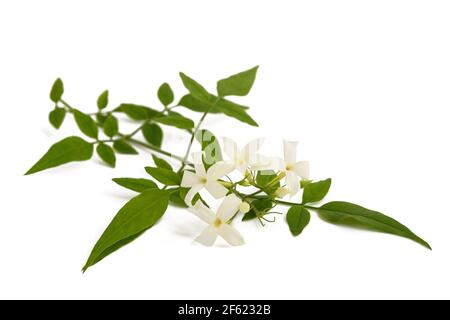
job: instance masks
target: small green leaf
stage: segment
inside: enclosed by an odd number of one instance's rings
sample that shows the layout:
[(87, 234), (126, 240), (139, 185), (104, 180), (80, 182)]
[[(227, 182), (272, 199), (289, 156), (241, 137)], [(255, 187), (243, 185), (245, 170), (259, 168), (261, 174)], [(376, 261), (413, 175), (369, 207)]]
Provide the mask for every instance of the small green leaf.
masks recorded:
[(225, 79), (218, 81), (217, 85), (217, 89), (218, 95), (222, 97), (231, 95), (238, 96), (244, 96), (248, 94), (252, 87), (255, 80), (256, 75), (258, 66), (253, 68), (231, 76)]
[(113, 181), (119, 185), (130, 190), (141, 193), (142, 192), (148, 189), (157, 188), (157, 187), (156, 183), (148, 179), (136, 178), (114, 178)]
[(147, 123), (142, 128), (142, 133), (146, 141), (155, 146), (159, 148), (161, 147), (163, 138), (163, 132), (160, 126), (156, 124), (152, 123), (151, 124)]
[(77, 161), (83, 161), (88, 160), (92, 157), (93, 153), (93, 144), (87, 142), (81, 138), (73, 136), (66, 138), (59, 142), (53, 145), (47, 152), (26, 174), (27, 175), (31, 174), (47, 169), (59, 166), (70, 162)]
[(101, 93), (97, 100), (97, 105), (99, 110), (101, 110), (107, 107), (109, 100), (109, 92), (110, 91), (106, 90), (102, 93)]
[(116, 107), (115, 111), (124, 113), (129, 117), (134, 120), (145, 120), (150, 119), (159, 114), (159, 112), (155, 110), (145, 106), (125, 103), (126, 104), (121, 104), (117, 109)]
[(113, 147), (117, 152), (121, 154), (134, 155), (138, 154), (138, 151), (132, 146), (126, 142), (122, 140), (118, 140), (113, 143)]
[(55, 107), (49, 114), (49, 121), (51, 124), (55, 129), (59, 129), (61, 126), (65, 118), (66, 114), (66, 110), (63, 108)]
[(95, 122), (90, 116), (85, 114), (78, 110), (74, 109), (73, 112), (77, 126), (78, 126), (82, 133), (91, 138), (96, 139), (98, 138), (98, 128)]
[(166, 107), (173, 102), (174, 98), (174, 94), (169, 84), (167, 83), (163, 83), (159, 88), (157, 94), (160, 101)]
[(183, 96), (179, 102), (178, 101), (178, 105), (182, 106), (191, 110), (192, 111), (199, 112), (203, 113), (209, 110), (209, 113), (219, 113), (219, 111), (215, 109), (216, 108), (211, 109), (212, 102), (215, 98), (214, 97), (210, 97), (211, 101), (205, 102), (203, 102), (196, 98), (190, 94), (186, 94), (188, 95)]
[(193, 121), (183, 116), (177, 115), (171, 115), (167, 116), (156, 118), (153, 120), (163, 124), (176, 127), (182, 129), (190, 129), (194, 128), (194, 124), (195, 125)]
[(272, 209), (273, 205), (271, 200), (269, 199), (258, 199), (251, 202), (251, 209), (243, 216), (242, 221), (248, 221), (254, 219), (258, 216), (262, 216), (265, 215), (268, 211)]
[(158, 181), (165, 185), (180, 185), (181, 181), (181, 179), (179, 175), (173, 171), (168, 169), (152, 167), (146, 167), (145, 169), (148, 174), (149, 174)]
[(171, 170), (173, 171), (173, 169), (171, 165), (168, 162), (163, 159), (156, 156), (157, 155), (152, 155), (153, 160), (155, 164), (158, 168), (161, 168)]
[(217, 139), (210, 131), (205, 129), (206, 130), (199, 130), (195, 137), (196, 139), (201, 145), (204, 157), (204, 161), (207, 166), (206, 167), (212, 166), (214, 164), (222, 160), (223, 160), (222, 154), (221, 150), (220, 145)]
[(306, 209), (301, 205), (293, 205), (288, 211), (286, 217), (287, 222), (292, 235), (297, 236), (301, 234), (305, 227), (309, 224), (310, 218), (310, 214), (308, 210)]
[(396, 235), (410, 239), (430, 249), (431, 249), (430, 245), (425, 241), (416, 235), (409, 229), (394, 219), (387, 216), (379, 212), (367, 209), (358, 205), (347, 202), (336, 201), (325, 204), (318, 209), (319, 216), (328, 222), (340, 225), (353, 226), (361, 226), (368, 229)]
[(316, 182), (311, 182), (304, 186), (303, 198), (302, 199), (302, 204), (317, 202), (322, 200), (327, 194), (330, 188), (332, 180), (330, 179), (320, 181)]
[(280, 186), (280, 182), (277, 178), (277, 174), (272, 170), (262, 170), (257, 172), (256, 181), (257, 185), (263, 189), (267, 194), (273, 194)]
[(220, 99), (222, 100), (219, 100), (215, 107), (215, 109), (224, 114), (228, 116), (236, 119), (240, 121), (256, 127), (259, 125), (248, 115), (243, 106), (241, 106), (233, 102), (229, 101), (225, 99)]
[(208, 93), (204, 87), (194, 80), (186, 75), (184, 73), (180, 72), (180, 76), (185, 87), (190, 93), (192, 96), (201, 101), (208, 102), (212, 101), (211, 100), (211, 94)]
[(113, 168), (115, 167), (116, 163), (116, 158), (114, 150), (111, 147), (104, 143), (99, 143), (96, 149), (97, 153), (102, 160), (106, 163)]
[(64, 86), (62, 81), (59, 77), (58, 79), (56, 79), (51, 89), (50, 95), (50, 99), (54, 102), (56, 103), (60, 101), (64, 91)]
[(119, 130), (119, 127), (117, 118), (111, 114), (109, 115), (108, 115), (103, 124), (103, 128), (104, 132), (107, 136), (111, 138), (117, 134), (118, 134)]
[(153, 188), (145, 191), (132, 199), (118, 212), (95, 245), (83, 269), (83, 272), (113, 252), (132, 241), (155, 224), (163, 215), (167, 208), (169, 200), (169, 192)]

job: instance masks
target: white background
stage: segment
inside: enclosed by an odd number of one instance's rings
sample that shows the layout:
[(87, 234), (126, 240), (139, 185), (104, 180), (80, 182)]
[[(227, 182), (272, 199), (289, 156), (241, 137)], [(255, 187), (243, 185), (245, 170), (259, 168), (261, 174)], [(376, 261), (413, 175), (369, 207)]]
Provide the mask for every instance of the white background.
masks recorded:
[[(450, 231), (449, 191), (450, 21), (449, 1), (167, 1), (15, 1), (0, 2), (0, 99), (1, 117), (0, 298), (177, 298), (184, 299), (229, 298), (267, 299), (334, 298), (450, 298), (449, 255)], [(145, 177), (144, 166), (152, 163), (148, 155), (120, 156), (115, 171), (106, 167), (97, 159), (24, 177), (24, 173), (53, 143), (78, 131), (69, 117), (60, 132), (51, 128), (46, 117), (52, 106), (47, 94), (56, 76), (64, 78), (66, 99), (85, 112), (95, 111), (95, 100), (101, 91), (109, 88), (112, 107), (124, 101), (157, 106), (156, 89), (162, 81), (170, 82), (178, 98), (185, 93), (177, 74), (182, 70), (213, 90), (216, 80), (258, 64), (261, 68), (250, 96), (235, 101), (251, 106), (251, 114), (261, 125), (256, 129), (224, 117), (210, 117), (204, 125), (216, 133), (238, 139), (241, 144), (261, 135), (269, 139), (263, 153), (274, 156), (282, 153), (280, 138), (300, 140), (299, 158), (311, 161), (313, 179), (334, 178), (328, 200), (348, 200), (391, 215), (431, 243), (433, 252), (400, 237), (333, 226), (314, 217), (302, 235), (293, 239), (283, 219), (262, 229), (257, 223), (237, 224), (248, 244), (240, 248), (204, 247), (192, 242), (204, 224), (189, 212), (170, 208), (160, 223), (135, 242), (118, 251), (82, 275), (81, 268), (95, 242), (119, 208), (134, 194), (111, 183), (111, 177)], [(187, 137), (181, 131), (170, 130), (164, 147), (182, 154)]]

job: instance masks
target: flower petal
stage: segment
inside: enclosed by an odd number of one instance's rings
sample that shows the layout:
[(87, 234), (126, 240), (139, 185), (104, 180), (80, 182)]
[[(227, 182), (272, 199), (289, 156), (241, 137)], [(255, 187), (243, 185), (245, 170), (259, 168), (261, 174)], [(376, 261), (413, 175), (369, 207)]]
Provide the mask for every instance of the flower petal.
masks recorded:
[(240, 152), (240, 151), (236, 143), (236, 142), (229, 138), (224, 137), (223, 140), (224, 144), (223, 145), (224, 153), (229, 157), (231, 161), (235, 161), (236, 157)]
[(290, 141), (284, 140), (284, 159), (287, 164), (294, 164), (296, 161), (296, 157), (298, 141)]
[(206, 190), (214, 197), (217, 199), (223, 198), (228, 192), (228, 189), (218, 182), (216, 181), (208, 181), (205, 185)]
[(304, 179), (309, 179), (309, 162), (305, 161), (300, 161), (296, 163), (295, 163), (293, 167), (293, 171), (300, 177)]
[(258, 150), (260, 149), (263, 144), (265, 140), (264, 138), (259, 138), (249, 142), (243, 149), (241, 153), (241, 157), (246, 160), (245, 161), (245, 162), (251, 165), (255, 163), (259, 163), (260, 160), (258, 155), (257, 154)]
[(222, 161), (216, 163), (209, 168), (206, 175), (207, 175), (207, 180), (210, 181), (214, 181), (219, 179), (228, 174), (234, 169), (234, 165), (230, 163), (227, 163)]
[(198, 217), (202, 220), (208, 224), (213, 224), (216, 218), (216, 216), (212, 210), (210, 208), (206, 207), (202, 201), (197, 201), (191, 211), (192, 212)]
[[(184, 198), (185, 203), (189, 206), (192, 206), (192, 201), (194, 197), (204, 186), (203, 184), (196, 184), (192, 186), (186, 195), (185, 200)], [(198, 200), (197, 202), (199, 202)]]
[(222, 226), (218, 228), (218, 234), (226, 241), (231, 245), (233, 246), (237, 246), (245, 244), (245, 242), (241, 234), (233, 227), (228, 224), (223, 224)]
[(192, 155), (193, 162), (196, 173), (198, 176), (202, 177), (206, 176), (206, 171), (203, 162), (203, 156), (202, 158), (203, 153), (201, 152), (193, 152)]
[(295, 172), (291, 171), (288, 171), (286, 174), (286, 184), (289, 191), (289, 193), (291, 196), (291, 197), (298, 193), (300, 189), (299, 180)]
[(200, 243), (206, 246), (212, 246), (215, 242), (218, 236), (217, 229), (212, 226), (207, 226), (202, 232), (195, 240)]
[(200, 177), (196, 174), (190, 171), (185, 170), (183, 174), (183, 177), (181, 183), (181, 187), (191, 187), (196, 184), (200, 184)]
[(224, 199), (218, 209), (217, 213), (217, 217), (223, 222), (228, 222), (237, 212), (242, 202), (236, 195), (232, 194), (230, 194)]

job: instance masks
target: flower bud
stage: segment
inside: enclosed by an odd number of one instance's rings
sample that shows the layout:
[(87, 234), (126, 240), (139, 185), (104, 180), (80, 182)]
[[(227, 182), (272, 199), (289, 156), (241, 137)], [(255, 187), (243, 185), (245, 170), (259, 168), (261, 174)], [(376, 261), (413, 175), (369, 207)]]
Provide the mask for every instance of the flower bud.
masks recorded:
[(240, 212), (245, 214), (246, 213), (250, 211), (250, 207), (249, 203), (244, 201), (244, 202), (241, 203), (239, 208)]

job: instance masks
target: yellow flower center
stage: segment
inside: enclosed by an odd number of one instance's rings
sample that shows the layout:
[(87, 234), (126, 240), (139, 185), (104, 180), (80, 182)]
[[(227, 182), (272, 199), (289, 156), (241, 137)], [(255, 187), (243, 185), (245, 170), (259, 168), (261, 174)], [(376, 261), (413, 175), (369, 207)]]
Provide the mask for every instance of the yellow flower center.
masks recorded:
[(294, 168), (293, 167), (291, 164), (287, 164), (285, 168), (287, 172), (288, 171), (290, 171)]
[(206, 177), (202, 177), (201, 179), (200, 177), (200, 183), (202, 184), (206, 184), (207, 182), (207, 178)]
[(221, 226), (222, 222), (219, 218), (215, 218), (217, 219), (214, 221), (214, 227), (219, 228)]

